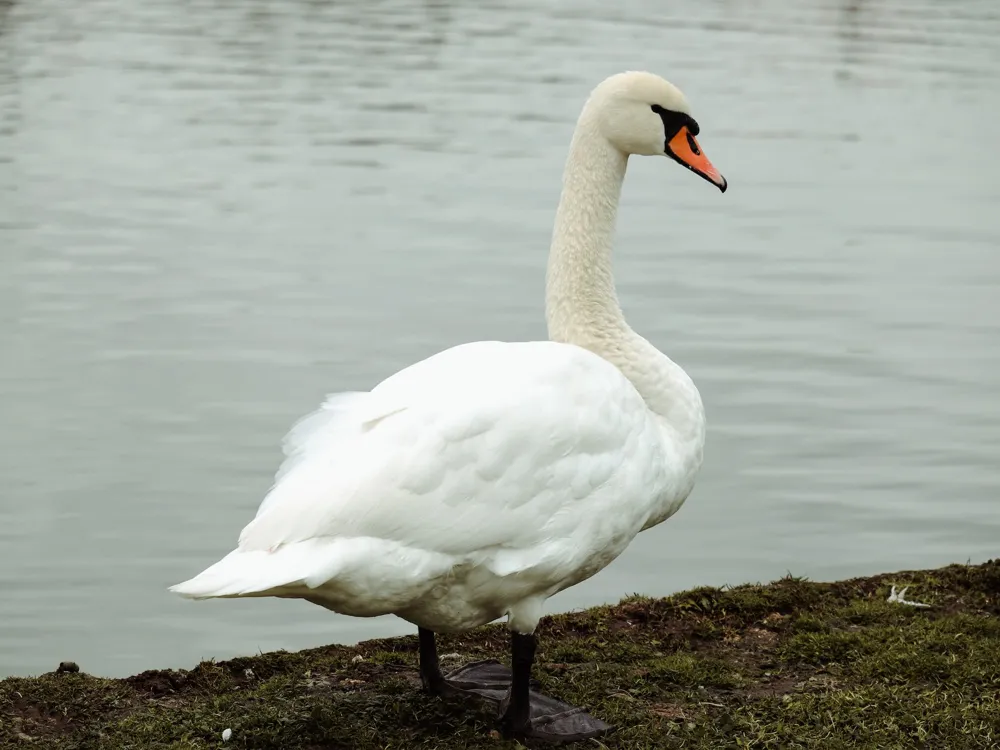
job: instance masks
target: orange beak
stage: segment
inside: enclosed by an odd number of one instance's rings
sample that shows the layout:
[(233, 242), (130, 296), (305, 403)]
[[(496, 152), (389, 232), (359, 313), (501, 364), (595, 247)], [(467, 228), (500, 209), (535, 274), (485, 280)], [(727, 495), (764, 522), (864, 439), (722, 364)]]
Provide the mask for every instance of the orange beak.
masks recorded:
[(682, 126), (675, 136), (668, 142), (666, 151), (667, 155), (697, 174), (716, 185), (724, 193), (727, 188), (727, 181), (712, 164), (702, 151), (695, 137), (691, 134), (686, 126)]

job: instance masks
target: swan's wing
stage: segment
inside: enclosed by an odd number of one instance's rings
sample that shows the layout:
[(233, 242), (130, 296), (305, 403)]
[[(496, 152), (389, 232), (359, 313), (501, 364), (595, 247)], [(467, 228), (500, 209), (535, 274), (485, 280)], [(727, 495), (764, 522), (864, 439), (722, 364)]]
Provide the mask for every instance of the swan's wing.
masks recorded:
[[(263, 550), (315, 538), (371, 537), (449, 554), (463, 554), (493, 548), (523, 549), (564, 534), (583, 523), (600, 523), (599, 516), (583, 521), (578, 514), (597, 514), (592, 500), (610, 485), (616, 493), (642, 492), (643, 482), (655, 487), (659, 463), (652, 456), (659, 438), (644, 403), (629, 381), (609, 363), (578, 347), (547, 342), (512, 344), (482, 342), (452, 348), (397, 373), (368, 393), (334, 397), (316, 414), (299, 423), (286, 443), (290, 452), (274, 486), (239, 539), (241, 550)], [(650, 460), (630, 461), (645, 451)]]
[[(370, 395), (366, 392), (342, 392), (329, 395), (320, 408), (296, 422), (284, 438), (282, 448), (285, 458), (275, 475), (276, 484), (308, 458), (323, 450), (326, 446), (341, 440), (348, 440), (353, 424), (349, 415), (363, 405), (363, 400)], [(257, 516), (267, 509), (276, 495), (270, 492), (258, 507)]]

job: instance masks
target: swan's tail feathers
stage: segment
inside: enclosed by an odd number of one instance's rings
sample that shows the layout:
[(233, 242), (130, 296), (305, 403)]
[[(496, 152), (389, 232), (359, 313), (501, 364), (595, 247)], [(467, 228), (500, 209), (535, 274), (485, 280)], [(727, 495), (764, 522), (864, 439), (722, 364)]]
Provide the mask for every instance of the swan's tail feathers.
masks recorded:
[(295, 544), (272, 551), (262, 550), (235, 550), (193, 578), (170, 587), (169, 591), (191, 599), (278, 596), (294, 596), (326, 581), (334, 573), (333, 566), (317, 560), (316, 551), (310, 544)]

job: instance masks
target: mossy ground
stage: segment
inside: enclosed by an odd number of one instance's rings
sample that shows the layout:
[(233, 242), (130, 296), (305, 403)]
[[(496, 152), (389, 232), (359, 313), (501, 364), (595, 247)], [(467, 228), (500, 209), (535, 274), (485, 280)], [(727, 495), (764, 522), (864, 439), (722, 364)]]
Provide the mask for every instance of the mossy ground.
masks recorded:
[[(728, 589), (702, 588), (663, 599), (629, 598), (617, 605), (547, 618), (541, 628), (536, 674), (544, 690), (619, 726), (618, 733), (586, 747), (718, 749), (731, 748), (923, 748), (941, 750), (1000, 747), (1000, 560), (980, 565), (893, 574), (829, 584), (786, 578), (765, 586), (749, 585)], [(333, 749), (494, 748), (517, 747), (498, 738), (491, 715), (473, 705), (448, 703), (422, 695), (416, 670), (415, 636), (291, 653), (278, 652), (217, 663), (205, 662), (190, 670), (149, 671), (127, 679), (101, 679), (82, 674), (53, 674), (0, 681), (0, 748), (230, 748)], [(502, 626), (489, 626), (464, 636), (439, 639), (446, 667), (471, 658), (506, 657), (507, 638)], [(892, 584), (910, 587), (907, 596), (933, 605), (923, 609), (886, 602)], [(233, 730), (229, 743), (220, 740), (225, 727)]]

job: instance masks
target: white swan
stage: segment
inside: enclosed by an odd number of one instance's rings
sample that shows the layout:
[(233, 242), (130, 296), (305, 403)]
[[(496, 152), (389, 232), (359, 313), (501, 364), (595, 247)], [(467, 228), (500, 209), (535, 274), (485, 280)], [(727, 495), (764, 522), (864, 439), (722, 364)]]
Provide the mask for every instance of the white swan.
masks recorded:
[[(612, 562), (638, 533), (674, 515), (689, 494), (702, 461), (706, 417), (697, 388), (682, 369), (626, 325), (612, 279), (611, 250), (620, 193), (629, 154), (668, 156), (725, 190), (726, 182), (696, 144), (698, 127), (680, 90), (661, 78), (643, 71), (612, 75), (595, 88), (580, 114), (569, 152), (548, 264), (546, 313), (551, 342), (476, 342), (448, 349), (392, 375), (369, 392), (337, 394), (292, 429), (284, 444), (286, 459), (254, 519), (242, 530), (237, 549), (202, 573), (170, 590), (190, 598), (268, 596), (302, 598), (339, 613), (363, 617), (392, 613), (419, 626), (421, 678), (431, 692), (472, 692), (496, 700), (504, 710), (501, 723), (505, 735), (567, 740), (597, 736), (611, 727), (581, 711), (528, 689), (537, 627), (546, 598), (591, 576)], [(513, 672), (495, 662), (478, 662), (443, 676), (437, 662), (433, 632), (455, 632), (481, 625), (505, 615), (512, 633)]]

